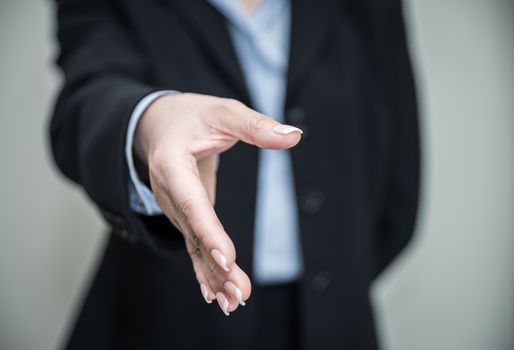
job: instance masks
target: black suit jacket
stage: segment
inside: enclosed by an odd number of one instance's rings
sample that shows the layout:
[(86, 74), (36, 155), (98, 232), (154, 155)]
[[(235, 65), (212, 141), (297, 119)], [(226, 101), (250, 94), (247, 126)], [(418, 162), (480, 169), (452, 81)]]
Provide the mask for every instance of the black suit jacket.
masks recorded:
[[(226, 318), (216, 307), (204, 305), (181, 236), (164, 217), (143, 217), (131, 211), (127, 194), (128, 174), (124, 153), (127, 126), (132, 110), (141, 98), (155, 90), (170, 89), (235, 98), (251, 106), (247, 89), (222, 15), (204, 0), (60, 0), (58, 4), (58, 37), (61, 48), (58, 63), (65, 77), (51, 123), (51, 145), (57, 165), (67, 177), (82, 186), (113, 229), (106, 250), (69, 341), (70, 349), (183, 349), (209, 346), (226, 349), (249, 349), (255, 341), (255, 325), (258, 317), (259, 293), (254, 293), (247, 307)], [(302, 339), (305, 349), (372, 349), (377, 347), (368, 293), (370, 283), (407, 243), (413, 231), (418, 193), (418, 133), (415, 94), (399, 0), (292, 0), (292, 29), (285, 115), (287, 123), (300, 126), (305, 132), (299, 145), (291, 150), (298, 203), (305, 272), (300, 284)], [(242, 268), (251, 273), (258, 149), (241, 143), (221, 156), (218, 181), (216, 210), (234, 242)]]

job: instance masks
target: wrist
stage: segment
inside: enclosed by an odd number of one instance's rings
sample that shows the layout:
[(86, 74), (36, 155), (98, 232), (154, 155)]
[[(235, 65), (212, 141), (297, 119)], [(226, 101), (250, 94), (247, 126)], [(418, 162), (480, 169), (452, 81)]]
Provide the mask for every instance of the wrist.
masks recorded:
[(156, 136), (153, 136), (155, 128), (159, 126), (156, 120), (159, 113), (157, 111), (162, 100), (169, 95), (164, 95), (159, 97), (158, 97), (147, 106), (138, 121), (134, 133), (134, 137), (132, 147), (132, 154), (134, 162), (134, 166), (140, 178), (145, 184), (149, 185), (149, 178), (148, 159), (151, 146), (151, 141), (155, 140)]
[(162, 115), (161, 106), (167, 98), (174, 96), (172, 95), (165, 95), (158, 97), (150, 103), (141, 116), (137, 124), (134, 135), (133, 149), (133, 153), (135, 161), (138, 162), (146, 168), (148, 164), (148, 156), (152, 146), (152, 141), (155, 141), (156, 137), (155, 132), (160, 127), (157, 119), (161, 113)]

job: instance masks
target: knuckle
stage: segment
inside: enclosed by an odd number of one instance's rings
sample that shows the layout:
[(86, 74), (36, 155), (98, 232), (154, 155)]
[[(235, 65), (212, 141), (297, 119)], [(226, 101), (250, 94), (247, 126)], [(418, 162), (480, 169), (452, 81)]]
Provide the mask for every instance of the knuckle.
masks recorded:
[(202, 226), (194, 217), (195, 207), (196, 205), (194, 200), (187, 198), (186, 199), (178, 200), (176, 205), (178, 210), (178, 215), (180, 218), (178, 221), (182, 222), (182, 230), (188, 237), (195, 247), (204, 247), (205, 243), (205, 235), (200, 231)]
[(235, 99), (230, 98), (225, 100), (226, 105), (230, 110), (237, 111), (241, 110), (244, 106), (245, 105), (241, 102)]
[(196, 257), (198, 258), (202, 258), (202, 254), (200, 248), (196, 246), (194, 247), (193, 247), (190, 253), (191, 255)]
[[(191, 242), (188, 244), (186, 244), (186, 247), (188, 254), (193, 258), (203, 259), (203, 255), (200, 247), (197, 245)], [(193, 263), (195, 263), (195, 259), (193, 259)], [(194, 267), (195, 269), (197, 268), (195, 267)]]
[(200, 235), (193, 231), (192, 231), (190, 235), (192, 241), (196, 247), (202, 247), (204, 244), (204, 239), (203, 235)]
[(188, 222), (191, 221), (191, 217), (193, 214), (195, 205), (193, 200), (190, 198), (185, 198), (177, 200), (177, 206), (178, 210), (182, 213), (183, 216)]
[(239, 101), (234, 99), (220, 98), (221, 99), (216, 99), (215, 103), (212, 103), (207, 111), (206, 116), (208, 120), (214, 116), (220, 118), (225, 118), (233, 116), (241, 112), (245, 108), (244, 104)]
[(215, 265), (211, 264), (206, 264), (207, 269), (207, 273), (209, 277), (211, 280), (216, 278), (217, 276), (217, 267)]
[(255, 131), (257, 131), (263, 129), (264, 125), (268, 118), (262, 115), (255, 114), (248, 121), (248, 128), (250, 132)]

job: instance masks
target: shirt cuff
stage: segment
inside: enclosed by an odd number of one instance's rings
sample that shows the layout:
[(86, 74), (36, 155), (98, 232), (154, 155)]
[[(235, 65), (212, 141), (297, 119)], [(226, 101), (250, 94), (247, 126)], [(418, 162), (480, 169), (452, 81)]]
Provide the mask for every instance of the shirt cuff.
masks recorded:
[(152, 192), (140, 179), (134, 165), (133, 152), (133, 144), (134, 136), (138, 122), (145, 111), (156, 99), (162, 96), (172, 94), (177, 94), (177, 91), (169, 90), (163, 90), (154, 92), (146, 96), (137, 104), (132, 113), (128, 125), (125, 149), (125, 156), (129, 171), (130, 179), (128, 185), (130, 209), (138, 213), (150, 216), (155, 215), (159, 215), (163, 213), (158, 205)]

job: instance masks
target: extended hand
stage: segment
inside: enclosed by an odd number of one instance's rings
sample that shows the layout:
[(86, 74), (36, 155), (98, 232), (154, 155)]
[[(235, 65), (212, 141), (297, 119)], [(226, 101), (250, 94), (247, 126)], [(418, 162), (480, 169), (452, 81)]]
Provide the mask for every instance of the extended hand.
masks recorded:
[(284, 125), (247, 107), (238, 101), (204, 95), (184, 93), (160, 97), (146, 110), (137, 127), (134, 146), (136, 155), (142, 163), (148, 166), (151, 186), (158, 204), (168, 218), (183, 235), (203, 297), (209, 304), (216, 298), (220, 307), (226, 315), (235, 310), (239, 304), (244, 305), (251, 292), (251, 284), (247, 275), (236, 263), (236, 253), (233, 243), (217, 217), (213, 207), (215, 201), (216, 171), (217, 155), (233, 146), (239, 140), (262, 148), (275, 149), (287, 149), (296, 145), (300, 140), (301, 130), (292, 126)]

